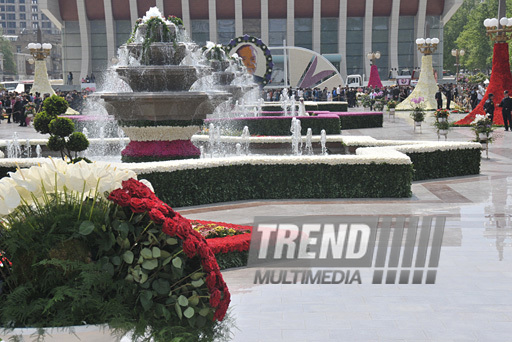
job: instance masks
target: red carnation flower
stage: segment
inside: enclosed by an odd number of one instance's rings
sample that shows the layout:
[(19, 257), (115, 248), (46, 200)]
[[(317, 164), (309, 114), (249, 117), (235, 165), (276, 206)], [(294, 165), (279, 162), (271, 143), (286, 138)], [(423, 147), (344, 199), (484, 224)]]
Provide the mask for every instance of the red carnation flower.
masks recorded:
[(209, 272), (207, 276), (206, 277), (206, 281), (205, 281), (207, 286), (209, 290), (212, 290), (215, 286), (217, 277), (215, 272)]
[(121, 189), (114, 189), (110, 194), (108, 198), (110, 200), (119, 205), (123, 207), (129, 206), (131, 197), (130, 196), (125, 190)]
[(131, 210), (135, 213), (141, 213), (146, 211), (146, 206), (143, 200), (142, 200), (138, 198), (131, 198), (130, 203)]
[(173, 219), (167, 218), (166, 218), (163, 224), (163, 226), (162, 231), (166, 234), (172, 237), (174, 237), (176, 234), (176, 223)]
[(177, 229), (176, 234), (182, 239), (186, 239), (190, 233), (190, 232), (192, 229), (190, 224), (189, 221), (183, 218), (177, 222)]
[(160, 211), (154, 208), (149, 211), (149, 218), (156, 224), (163, 224), (166, 218), (165, 217)]
[(211, 292), (210, 297), (210, 305), (215, 308), (220, 305), (221, 294), (219, 290), (217, 289), (215, 289)]
[(197, 240), (196, 240), (191, 236), (183, 242), (183, 250), (187, 257), (192, 258), (196, 255), (197, 249), (196, 244)]

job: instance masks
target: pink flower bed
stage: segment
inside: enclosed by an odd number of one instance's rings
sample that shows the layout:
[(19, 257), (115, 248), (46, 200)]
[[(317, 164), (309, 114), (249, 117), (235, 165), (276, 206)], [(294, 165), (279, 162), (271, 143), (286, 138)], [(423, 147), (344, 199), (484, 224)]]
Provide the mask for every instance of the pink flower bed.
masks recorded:
[(131, 141), (122, 152), (122, 156), (131, 157), (158, 157), (162, 158), (171, 157), (196, 157), (200, 155), (200, 150), (192, 144), (192, 142), (188, 140), (176, 140), (172, 141)]
[[(331, 114), (329, 116), (335, 115), (338, 116), (368, 116), (379, 115), (383, 115), (383, 112), (327, 112)], [(323, 112), (313, 112), (316, 114), (320, 117), (324, 117), (327, 115), (322, 113), (325, 113)]]

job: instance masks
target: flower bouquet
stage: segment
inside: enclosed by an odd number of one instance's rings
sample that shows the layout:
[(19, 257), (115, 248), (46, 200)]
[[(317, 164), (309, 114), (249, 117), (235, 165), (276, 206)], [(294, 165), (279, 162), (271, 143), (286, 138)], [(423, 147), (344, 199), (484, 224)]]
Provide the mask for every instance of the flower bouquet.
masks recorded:
[[(439, 109), (435, 111), (434, 115), (436, 119), (446, 119), (449, 117), (450, 113), (447, 109)], [(444, 120), (440, 120), (442, 121)]]
[(397, 105), (397, 102), (393, 100), (391, 100), (387, 102), (387, 106), (388, 110), (395, 109)]
[(0, 269), (0, 324), (4, 329), (0, 334), (0, 338), (16, 338), (18, 328), (35, 327), (40, 337), (45, 334), (45, 327), (71, 327), (84, 324), (107, 325), (118, 336), (131, 332), (133, 341), (212, 341), (226, 335), (228, 327), (222, 323), (230, 302), (230, 295), (212, 251), (201, 234), (193, 229), (190, 222), (157, 198), (148, 182), (136, 180), (134, 172), (121, 170), (106, 164), (81, 162), (69, 165), (60, 159), (42, 165), (20, 170), (0, 180), (0, 237), (0, 247), (2, 262)]
[(479, 142), (492, 143), (492, 133), (494, 130), (489, 114), (481, 115), (477, 114), (474, 119), (471, 123), (472, 129), (475, 133), (476, 137), (474, 141)]
[(423, 102), (424, 100), (423, 96), (418, 98), (414, 98), (410, 101), (415, 104), (413, 108), (413, 110), (410, 114), (410, 117), (416, 122), (414, 123), (419, 123), (423, 122), (425, 118), (425, 113), (424, 106)]

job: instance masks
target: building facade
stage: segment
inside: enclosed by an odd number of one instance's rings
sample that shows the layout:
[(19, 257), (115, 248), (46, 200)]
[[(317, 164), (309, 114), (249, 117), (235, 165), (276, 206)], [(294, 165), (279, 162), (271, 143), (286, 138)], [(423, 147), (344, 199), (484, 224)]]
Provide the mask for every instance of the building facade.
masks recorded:
[(0, 26), (3, 36), (11, 42), (12, 49), (17, 67), (17, 75), (8, 75), (8, 79), (28, 79), (33, 76), (34, 68), (28, 62), (31, 56), (27, 47), (28, 43), (37, 42), (37, 30), (41, 29), (43, 42), (51, 43), (53, 45), (51, 57), (47, 59), (47, 66), (49, 77), (55, 79), (62, 78), (61, 43), (61, 32), (41, 10), (40, 0), (0, 0)]
[(433, 59), (438, 74), (442, 76), (443, 28), (464, 0), (242, 0), (39, 0), (44, 14), (63, 32), (63, 74), (70, 72), (83, 78), (92, 72), (99, 74), (107, 68), (110, 59), (116, 55), (117, 48), (128, 39), (136, 19), (143, 16), (149, 7), (156, 6), (166, 15), (181, 16), (192, 39), (201, 45), (208, 41), (227, 44), (232, 38), (246, 34), (259, 37), (269, 46), (295, 46), (307, 48), (322, 54), (337, 67), (343, 77), (349, 74), (370, 75), (370, 62), (365, 55), (370, 52), (380, 51), (382, 57), (376, 62), (382, 79), (393, 78), (404, 70), (418, 69), (422, 59), (414, 44), (417, 37), (438, 37), (441, 41)]

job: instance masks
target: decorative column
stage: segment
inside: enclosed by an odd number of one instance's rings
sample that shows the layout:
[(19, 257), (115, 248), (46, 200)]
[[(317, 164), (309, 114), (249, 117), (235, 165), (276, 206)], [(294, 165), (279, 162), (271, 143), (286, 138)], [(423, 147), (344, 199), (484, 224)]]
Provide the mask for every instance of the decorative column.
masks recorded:
[(340, 65), (340, 73), (343, 79), (345, 80), (347, 76), (346, 47), (347, 41), (347, 0), (340, 0), (339, 7), (338, 32), (338, 50), (340, 55), (342, 59)]
[(35, 60), (35, 67), (34, 82), (31, 90), (32, 94), (39, 93), (42, 95), (48, 93), (53, 96), (55, 93), (49, 82), (46, 63), (45, 59), (49, 56), (52, 48), (52, 45), (48, 43), (41, 43), (41, 32), (39, 29), (37, 34), (38, 38), (38, 43), (29, 43), (28, 48), (31, 54)]
[(473, 121), (477, 114), (484, 115), (485, 113), (483, 106), (490, 94), (494, 94), (495, 107), (493, 123), (497, 125), (503, 125), (502, 108), (497, 106), (504, 97), (504, 90), (512, 90), (512, 76), (510, 71), (509, 52), (509, 44), (506, 42), (511, 39), (512, 27), (512, 18), (503, 17), (498, 22), (498, 18), (486, 19), (484, 22), (487, 31), (487, 35), (495, 42), (493, 50), (492, 67), (492, 72), (489, 84), (483, 98), (474, 110), (461, 120), (457, 121), (455, 125), (468, 125)]
[(269, 26), (268, 7), (268, 0), (261, 0), (261, 40), (267, 44), (269, 44)]
[(395, 108), (398, 110), (412, 110), (415, 105), (411, 100), (418, 98), (423, 98), (423, 104), (426, 110), (433, 110), (437, 109), (437, 103), (435, 99), (435, 93), (437, 92), (438, 88), (433, 72), (432, 55), (436, 50), (440, 40), (437, 38), (428, 39), (418, 38), (416, 42), (418, 49), (423, 55), (421, 65), (420, 77), (419, 78), (418, 83), (412, 93)]
[(208, 1), (209, 7), (209, 33), (210, 41), (215, 42), (217, 42), (218, 38), (217, 31), (217, 26), (216, 5), (216, 1), (214, 0), (210, 0)]
[(294, 9), (294, 0), (287, 0), (287, 35), (286, 42), (287, 46), (294, 46), (294, 38), (295, 34), (294, 23), (295, 16)]
[[(373, 0), (366, 0), (365, 14), (364, 21), (363, 53), (367, 51), (372, 51), (372, 47), (373, 13)], [(370, 68), (369, 70), (368, 65), (364, 60), (363, 64), (364, 64), (365, 75), (370, 75)]]

